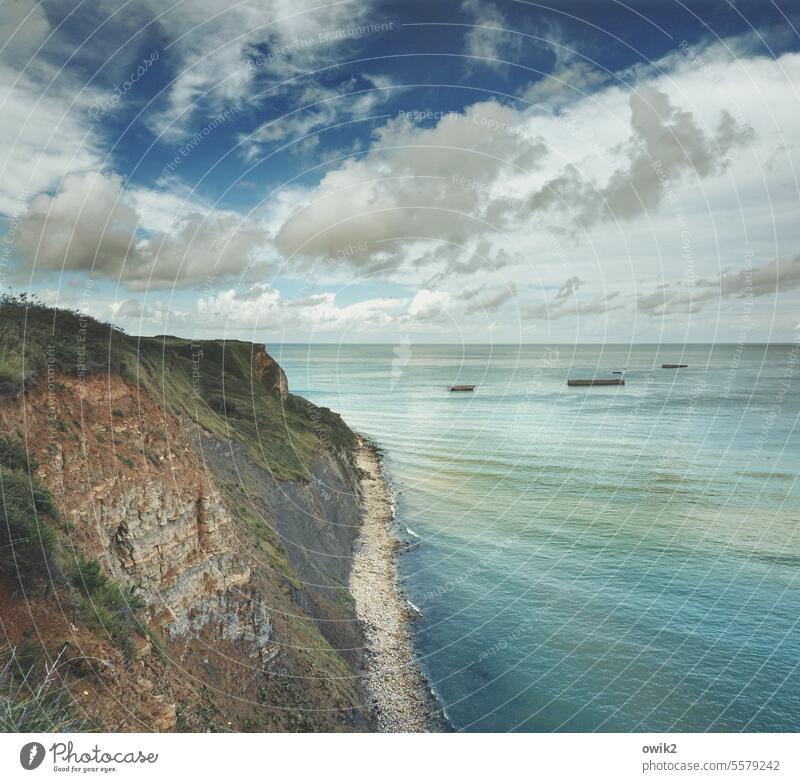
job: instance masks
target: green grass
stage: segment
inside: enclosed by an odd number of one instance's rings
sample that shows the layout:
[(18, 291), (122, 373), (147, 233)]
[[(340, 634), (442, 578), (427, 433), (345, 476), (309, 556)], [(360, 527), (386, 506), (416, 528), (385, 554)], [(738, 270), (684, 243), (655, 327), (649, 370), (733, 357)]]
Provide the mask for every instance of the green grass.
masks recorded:
[(0, 733), (78, 732), (94, 730), (97, 726), (77, 716), (73, 707), (73, 699), (67, 688), (62, 683), (59, 675), (58, 658), (44, 672), (39, 670), (38, 653), (31, 651), (31, 646), (21, 650), (9, 649), (0, 655)]
[(143, 631), (136, 614), (144, 608), (142, 601), (125, 588), (109, 580), (103, 572), (99, 563), (77, 556), (66, 563), (62, 560), (62, 568), (66, 570), (71, 583), (79, 590), (80, 596), (77, 603), (83, 619), (92, 629), (104, 631), (116, 642), (125, 646), (133, 633)]
[(29, 470), (35, 468), (35, 461), (29, 459), (21, 443), (8, 438), (0, 439), (0, 509), (2, 513), (0, 524), (0, 570), (12, 576), (14, 580), (29, 588), (58, 582), (77, 590), (76, 605), (87, 624), (95, 629), (103, 630), (115, 641), (124, 645), (131, 634), (140, 627), (136, 614), (144, 605), (131, 593), (108, 580), (98, 562), (85, 560), (71, 549), (57, 528), (58, 515), (49, 492)]
[(0, 393), (12, 393), (57, 372), (76, 377), (112, 373), (144, 388), (162, 405), (173, 413), (185, 414), (218, 437), (237, 439), (260, 465), (280, 479), (307, 480), (312, 459), (325, 449), (334, 454), (355, 446), (355, 436), (338, 415), (291, 395), (284, 401), (269, 383), (262, 383), (255, 372), (253, 355), (261, 346), (233, 340), (192, 341), (168, 336), (141, 338), (131, 336), (114, 327), (71, 311), (53, 309), (30, 299), (0, 297)]
[(57, 515), (49, 492), (30, 471), (36, 467), (35, 459), (29, 458), (21, 442), (6, 437), (0, 439), (0, 570), (16, 575), (18, 580), (24, 584), (32, 583), (48, 574), (56, 542), (57, 534), (52, 524)]

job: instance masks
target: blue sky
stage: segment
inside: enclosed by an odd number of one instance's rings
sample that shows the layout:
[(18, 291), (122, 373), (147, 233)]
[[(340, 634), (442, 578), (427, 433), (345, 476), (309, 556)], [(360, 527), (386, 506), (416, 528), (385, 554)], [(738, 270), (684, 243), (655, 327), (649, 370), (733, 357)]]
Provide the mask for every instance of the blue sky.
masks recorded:
[(36, 3), (29, 0), (1, 0), (0, 87), (6, 118), (0, 131), (0, 209), (5, 230), (3, 286), (112, 320), (135, 333), (230, 336), (270, 341), (402, 341), (467, 342), (793, 340), (797, 336), (800, 277), (797, 164), (800, 126), (800, 5), (796, 2), (477, 2), (220, 2)]

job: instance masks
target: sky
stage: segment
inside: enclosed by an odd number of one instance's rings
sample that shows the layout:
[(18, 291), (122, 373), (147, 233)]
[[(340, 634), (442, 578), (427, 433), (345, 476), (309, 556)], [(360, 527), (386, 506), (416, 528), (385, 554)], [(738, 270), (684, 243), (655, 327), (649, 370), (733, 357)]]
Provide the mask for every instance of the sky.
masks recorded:
[(659, 0), (439, 1), (211, 0), (103, 2), (0, 0), (0, 215), (2, 288), (109, 320), (131, 333), (248, 339), (267, 342), (508, 343), (595, 342), (790, 342), (800, 336), (800, 153), (800, 0)]

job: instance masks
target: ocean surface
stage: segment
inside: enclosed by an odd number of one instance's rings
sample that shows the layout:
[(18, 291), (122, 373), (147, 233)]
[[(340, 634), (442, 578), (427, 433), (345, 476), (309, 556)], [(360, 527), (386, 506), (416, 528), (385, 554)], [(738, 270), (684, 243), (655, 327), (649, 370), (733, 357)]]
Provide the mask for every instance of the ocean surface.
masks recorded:
[[(800, 358), (797, 345), (429, 346), (408, 342), (395, 346), (267, 345), (288, 373), (291, 390), (340, 413), (352, 427), (380, 444), (398, 502), (397, 521), (402, 534), (419, 544), (401, 556), (403, 589), (421, 613), (415, 627), (419, 660), (456, 730), (472, 731), (800, 731)], [(625, 387), (567, 388), (567, 377), (606, 377), (624, 368)], [(476, 383), (475, 393), (447, 393), (448, 384)], [(688, 363), (685, 369), (661, 369), (661, 362)]]

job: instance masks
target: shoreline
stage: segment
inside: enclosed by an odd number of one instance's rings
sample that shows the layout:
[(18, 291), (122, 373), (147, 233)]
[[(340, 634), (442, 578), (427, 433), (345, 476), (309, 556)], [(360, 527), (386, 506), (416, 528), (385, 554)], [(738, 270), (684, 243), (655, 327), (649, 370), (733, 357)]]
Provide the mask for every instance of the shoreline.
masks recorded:
[(362, 492), (363, 522), (356, 543), (349, 583), (350, 592), (354, 600), (356, 614), (364, 635), (364, 650), (362, 656), (362, 688), (372, 716), (380, 732), (438, 732), (450, 730), (444, 714), (415, 658), (412, 631), (413, 613), (399, 587), (396, 556), (402, 545), (391, 529), (394, 514), (393, 499), (384, 476), (382, 463), (375, 446), (359, 436), (356, 458)]

